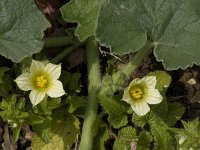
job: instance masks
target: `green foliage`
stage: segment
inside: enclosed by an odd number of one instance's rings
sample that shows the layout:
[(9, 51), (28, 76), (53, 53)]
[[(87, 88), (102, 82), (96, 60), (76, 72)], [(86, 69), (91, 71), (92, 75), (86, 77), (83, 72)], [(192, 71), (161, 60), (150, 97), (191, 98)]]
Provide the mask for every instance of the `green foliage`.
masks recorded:
[(0, 84), (4, 83), (3, 82), (2, 78), (3, 78), (4, 73), (10, 69), (6, 67), (0, 67)]
[[(32, 149), (35, 150), (65, 150), (65, 149), (69, 150), (72, 145), (75, 141), (77, 137), (77, 134), (79, 134), (79, 123), (80, 125), (78, 118), (72, 115), (69, 115), (64, 118), (63, 113), (63, 111), (60, 116), (56, 116), (60, 114), (56, 114), (55, 118), (53, 118), (50, 132), (51, 138), (48, 144), (45, 144), (39, 137), (35, 135), (32, 140)], [(60, 117), (61, 115), (62, 117), (62, 118)]]
[[(174, 125), (182, 116), (184, 112), (184, 107), (179, 103), (178, 102), (172, 103), (167, 104), (166, 100), (163, 101), (163, 102), (157, 105), (155, 105), (152, 107), (151, 108), (152, 111), (146, 115), (144, 116), (137, 116), (137, 115), (133, 113), (133, 123), (137, 126), (142, 127), (143, 129), (147, 128), (148, 125), (149, 127), (150, 134), (154, 137), (152, 137), (154, 140), (154, 149), (159, 149), (157, 150), (164, 149), (162, 150), (174, 149), (176, 146), (176, 141), (174, 136), (176, 135), (172, 134), (171, 134), (170, 130), (173, 130), (170, 126)], [(145, 149), (144, 145), (148, 145), (148, 142), (145, 143), (147, 144), (141, 144), (141, 147)]]
[(80, 41), (84, 41), (86, 39), (90, 36), (94, 35), (94, 32), (96, 24), (99, 8), (100, 4), (104, 1), (94, 0), (83, 0), (85, 1), (79, 0), (72, 0), (72, 1), (63, 6), (60, 10), (65, 20), (69, 22), (78, 22), (78, 27), (75, 33), (78, 37), (79, 37)]
[(184, 69), (188, 67), (193, 65), (193, 63), (200, 64), (200, 59), (198, 56), (200, 55), (199, 42), (198, 42), (200, 37), (199, 33), (200, 21), (200, 14), (198, 10), (200, 4), (198, 0), (187, 1), (181, 0), (148, 0), (150, 1), (142, 0), (129, 0), (125, 1), (117, 0), (110, 0), (109, 2), (105, 3), (101, 6), (99, 14), (97, 27), (95, 35), (102, 45), (109, 47), (111, 47), (112, 52), (118, 54), (126, 54), (130, 52), (135, 52), (142, 48), (148, 40), (155, 46), (154, 53), (158, 61), (162, 61), (166, 69), (170, 70), (174, 70), (180, 68)]
[(128, 123), (126, 113), (128, 111), (129, 107), (124, 101), (120, 101), (122, 100), (118, 97), (117, 96), (113, 97), (104, 97), (102, 96), (100, 100), (100, 103), (101, 105), (109, 115), (108, 120), (109, 121), (111, 125), (113, 125), (114, 128), (119, 128), (126, 125)]
[(197, 150), (195, 149), (200, 149), (200, 125), (199, 120), (198, 118), (194, 120), (189, 122), (182, 121), (184, 128), (184, 130), (181, 130), (177, 136), (178, 142), (179, 140), (179, 146), (178, 144), (179, 149), (185, 150), (192, 149)]
[(150, 120), (148, 121), (150, 126), (150, 131), (153, 136), (155, 146), (154, 147), (155, 150), (161, 150), (159, 149), (165, 150), (174, 149), (174, 148), (176, 144), (175, 142), (174, 144), (174, 137), (172, 137), (168, 131), (168, 127), (167, 124), (166, 124), (156, 115), (152, 113), (151, 116)]
[(72, 113), (77, 116), (84, 118), (84, 114), (86, 105), (87, 104), (86, 97), (76, 96), (68, 96), (67, 99), (68, 105), (68, 109), (69, 113)]
[(142, 132), (138, 138), (137, 145), (137, 150), (149, 150), (150, 142), (152, 142), (153, 138), (152, 140), (152, 135), (148, 132)]
[(7, 68), (8, 67), (0, 67), (0, 96), (7, 97), (9, 92), (9, 90), (11, 90), (12, 89), (11, 84), (12, 80), (10, 76), (4, 73), (11, 69)]
[(8, 121), (9, 124), (13, 127), (13, 131), (14, 141), (16, 142), (18, 139), (19, 135), (22, 125), (22, 124), (27, 117), (29, 117), (29, 114), (27, 112), (26, 113), (24, 108), (25, 104), (25, 99), (23, 98), (19, 99), (19, 101), (18, 102), (15, 95), (14, 95), (9, 98), (5, 99), (2, 100), (0, 104), (0, 109), (3, 111), (0, 111), (0, 115), (3, 119), (4, 121)]
[(167, 89), (169, 86), (171, 82), (171, 80), (172, 80), (170, 75), (164, 71), (158, 70), (157, 71), (151, 72), (146, 75), (149, 76), (156, 76), (157, 83), (156, 85), (156, 89), (157, 89), (161, 92), (165, 92), (164, 89)]
[(10, 59), (15, 62), (19, 62), (26, 57), (38, 52), (43, 48), (43, 43), (42, 39), (43, 35), (42, 33), (46, 28), (51, 27), (49, 23), (38, 9), (33, 0), (26, 1), (22, 0), (1, 0), (0, 5), (0, 14), (1, 18), (0, 29), (0, 54)]
[(63, 86), (66, 92), (71, 94), (75, 92), (78, 93), (80, 92), (80, 77), (81, 77), (80, 73), (70, 73), (66, 71), (62, 71), (62, 73), (60, 78), (61, 82), (62, 80)]
[(169, 103), (168, 106), (168, 112), (165, 120), (168, 125), (170, 126), (174, 125), (177, 121), (177, 120), (181, 119), (181, 118), (185, 111), (185, 109), (181, 103), (175, 102), (173, 103)]
[(126, 127), (125, 127), (121, 129), (118, 133), (117, 139), (115, 141), (113, 149), (116, 150), (132, 149), (130, 148), (135, 145), (136, 145), (136, 138), (137, 140), (136, 132), (134, 128), (130, 126)]

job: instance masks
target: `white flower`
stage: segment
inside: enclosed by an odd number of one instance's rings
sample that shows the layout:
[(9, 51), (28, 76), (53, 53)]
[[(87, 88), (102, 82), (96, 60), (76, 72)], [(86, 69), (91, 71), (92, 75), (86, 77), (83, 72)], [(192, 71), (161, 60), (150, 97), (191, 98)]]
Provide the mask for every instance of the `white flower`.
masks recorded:
[(124, 94), (122, 99), (131, 105), (131, 106), (133, 110), (137, 115), (142, 116), (146, 114), (150, 111), (150, 106), (149, 108), (148, 104), (157, 104), (161, 102), (163, 98), (157, 89), (155, 89), (156, 83), (156, 77), (154, 76), (148, 76), (141, 79), (137, 78), (133, 80), (130, 84), (126, 90), (125, 88)]
[(56, 65), (49, 63), (46, 66), (42, 63), (38, 61), (32, 60), (32, 62), (30, 68), (30, 72), (24, 73), (17, 77), (15, 81), (20, 89), (26, 91), (32, 90), (31, 91), (29, 97), (33, 105), (36, 105), (41, 102), (44, 98), (46, 94), (54, 98), (59, 97), (65, 94), (62, 83), (58, 80), (59, 77), (61, 73), (61, 65)]

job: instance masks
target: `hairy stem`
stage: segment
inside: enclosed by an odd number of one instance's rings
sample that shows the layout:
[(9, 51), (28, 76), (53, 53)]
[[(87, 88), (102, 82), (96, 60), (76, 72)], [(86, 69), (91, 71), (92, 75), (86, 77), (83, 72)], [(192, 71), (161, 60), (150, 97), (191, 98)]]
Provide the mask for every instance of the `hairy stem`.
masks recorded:
[(89, 38), (86, 44), (87, 57), (88, 69), (88, 79), (89, 83), (88, 88), (88, 103), (86, 109), (84, 121), (82, 131), (81, 140), (79, 150), (92, 150), (92, 136), (93, 138), (92, 131), (92, 127), (96, 117), (97, 113), (98, 102), (97, 101), (97, 94), (99, 90), (101, 84), (100, 73), (99, 62), (98, 47), (96, 42), (93, 38)]
[(153, 44), (148, 42), (147, 42), (142, 49), (139, 50), (131, 61), (125, 66), (121, 72), (122, 73), (127, 77), (131, 75), (131, 73), (133, 73), (137, 67), (141, 64), (142, 60), (148, 55), (149, 51), (153, 46)]
[(114, 84), (123, 85), (125, 82), (125, 78), (129, 77), (141, 63), (144, 58), (149, 54), (149, 48), (150, 50), (153, 46), (153, 44), (148, 42), (147, 42), (142, 49), (139, 50), (128, 64), (121, 70), (114, 74), (113, 73), (113, 77), (114, 77), (116, 82), (118, 81), (122, 81), (119, 79), (123, 77), (124, 79), (124, 81), (120, 83), (116, 83)]

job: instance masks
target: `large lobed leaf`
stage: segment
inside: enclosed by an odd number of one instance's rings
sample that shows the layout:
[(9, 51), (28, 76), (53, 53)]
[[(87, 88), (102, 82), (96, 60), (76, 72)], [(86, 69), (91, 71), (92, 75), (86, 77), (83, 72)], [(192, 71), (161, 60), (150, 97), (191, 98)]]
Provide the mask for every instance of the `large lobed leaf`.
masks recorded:
[(69, 3), (68, 3), (65, 5), (60, 9), (63, 16), (66, 21), (71, 22), (78, 22), (78, 27), (75, 34), (79, 37), (80, 41), (84, 41), (88, 37), (93, 35), (94, 33), (99, 8), (100, 4), (104, 1), (96, 0), (73, 0)]
[(34, 0), (1, 0), (0, 3), (0, 37), (0, 54), (10, 59), (15, 62), (19, 62), (24, 58), (38, 52), (42, 49), (43, 45), (42, 36), (43, 38), (43, 32), (46, 28), (51, 27), (49, 23), (35, 5)]
[(135, 52), (144, 46), (147, 40), (153, 43), (155, 47), (154, 53), (158, 61), (162, 61), (166, 69), (170, 70), (174, 70), (180, 68), (185, 69), (185, 68), (194, 64), (200, 64), (200, 49), (199, 45), (200, 33), (200, 13), (199, 9), (200, 5), (200, 1), (196, 0), (185, 1), (183, 0), (128, 0), (124, 1), (118, 0), (110, 0), (110, 1), (101, 6), (98, 19), (98, 23), (96, 31), (96, 36), (101, 44), (111, 48), (112, 52), (118, 54), (125, 54), (131, 52)]

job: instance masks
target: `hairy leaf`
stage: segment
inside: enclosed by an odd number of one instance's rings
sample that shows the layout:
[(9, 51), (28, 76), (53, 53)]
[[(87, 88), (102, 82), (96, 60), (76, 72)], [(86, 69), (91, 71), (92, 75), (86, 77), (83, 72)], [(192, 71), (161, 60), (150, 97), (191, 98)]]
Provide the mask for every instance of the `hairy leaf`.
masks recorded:
[[(71, 145), (75, 142), (76, 137), (79, 132), (79, 120), (74, 116), (68, 116), (65, 121), (63, 120), (53, 120), (52, 123), (51, 130), (50, 135), (51, 133), (51, 139), (49, 143), (47, 144), (44, 143), (38, 136), (34, 136), (32, 140), (32, 149), (35, 150), (59, 150), (70, 149)], [(58, 118), (60, 118), (59, 116)]]
[(149, 145), (152, 140), (153, 140), (151, 134), (148, 132), (142, 132), (139, 137), (137, 143), (137, 150), (149, 150)]
[(119, 132), (116, 140), (114, 144), (114, 145), (113, 149), (116, 150), (120, 150), (131, 149), (132, 146), (133, 148), (136, 144), (136, 140), (137, 138), (135, 129), (133, 127), (129, 126), (129, 127), (122, 128)]
[(112, 98), (106, 97), (101, 97), (100, 103), (101, 105), (109, 115), (109, 118), (108, 119), (112, 126), (113, 124), (114, 128), (119, 128), (126, 125), (128, 123), (126, 113), (129, 107), (127, 107), (126, 103), (125, 103), (122, 101), (117, 97), (114, 98), (110, 97)]

